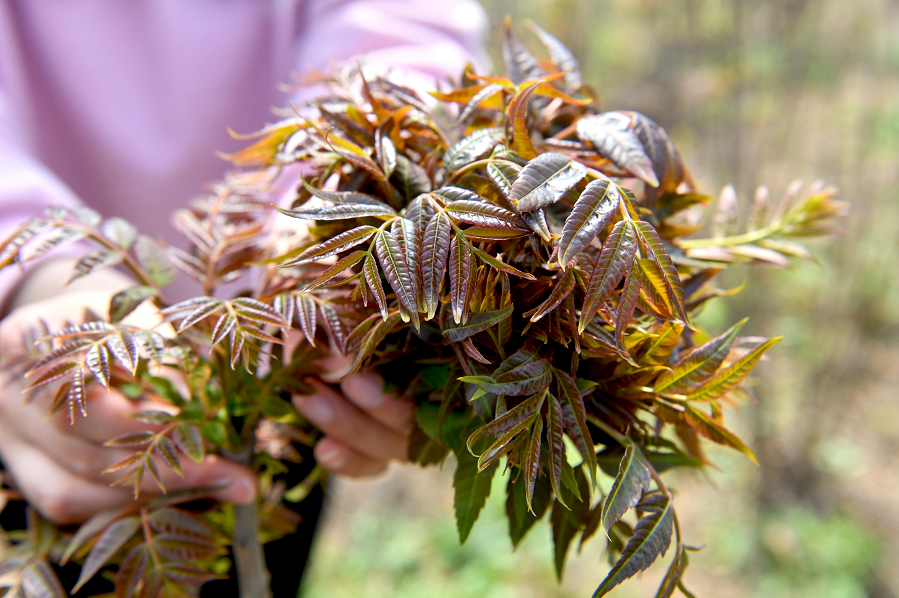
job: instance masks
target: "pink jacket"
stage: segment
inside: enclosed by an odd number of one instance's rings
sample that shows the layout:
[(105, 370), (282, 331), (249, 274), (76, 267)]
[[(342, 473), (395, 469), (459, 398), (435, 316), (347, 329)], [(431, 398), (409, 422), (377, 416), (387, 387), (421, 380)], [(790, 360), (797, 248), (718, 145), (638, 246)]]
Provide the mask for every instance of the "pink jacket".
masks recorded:
[[(232, 151), (241, 145), (229, 137), (225, 128), (248, 133), (275, 119), (269, 109), (287, 105), (290, 98), (277, 89), (294, 72), (327, 68), (331, 64), (364, 54), (365, 64), (395, 68), (422, 84), (458, 74), (468, 60), (482, 66), (488, 63), (483, 44), (487, 24), (483, 9), (473, 0), (3, 0), (0, 4), (0, 242), (18, 225), (45, 206), (88, 204), (106, 217), (119, 215), (133, 222), (145, 233), (170, 239), (178, 237), (170, 223), (171, 212), (201, 191), (204, 183), (219, 179), (228, 166), (214, 151)], [(0, 273), (0, 302), (11, 291), (19, 275), (12, 268)]]

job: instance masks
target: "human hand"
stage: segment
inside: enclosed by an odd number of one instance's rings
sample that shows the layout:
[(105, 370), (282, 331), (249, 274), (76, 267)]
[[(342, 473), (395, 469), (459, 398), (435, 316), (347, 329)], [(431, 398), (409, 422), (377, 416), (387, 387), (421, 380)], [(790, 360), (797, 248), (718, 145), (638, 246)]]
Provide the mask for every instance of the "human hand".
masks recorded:
[[(144, 410), (174, 409), (169, 405), (150, 400), (132, 401), (114, 389), (107, 390), (95, 385), (89, 387), (86, 399), (88, 418), (78, 418), (71, 425), (66, 413), (47, 416), (53, 393), (42, 392), (25, 404), (22, 392), (27, 383), (7, 371), (0, 374), (0, 455), (16, 486), (32, 506), (48, 519), (59, 524), (80, 522), (101, 511), (133, 504), (133, 495), (129, 489), (108, 486), (116, 475), (100, 473), (108, 467), (131, 454), (130, 450), (104, 447), (103, 443), (119, 435), (150, 429), (154, 426), (136, 421), (129, 416)], [(98, 313), (105, 313), (111, 293), (104, 291), (85, 291), (52, 297), (16, 309), (0, 322), (0, 354), (5, 361), (24, 350), (22, 332), (42, 317), (52, 329), (62, 326), (66, 320), (81, 321), (86, 306)], [(183, 478), (166, 467), (161, 467), (162, 481), (167, 490), (217, 487), (211, 496), (219, 500), (244, 503), (254, 500), (257, 480), (249, 469), (220, 457), (208, 456), (200, 465), (189, 459), (182, 460)], [(155, 484), (147, 480), (141, 490), (143, 497), (159, 494)], [(144, 317), (154, 318), (151, 312)]]
[[(412, 423), (413, 405), (400, 400), (391, 392), (385, 392), (383, 379), (375, 373), (361, 372), (340, 383), (341, 393), (321, 382), (312, 382), (317, 391), (311, 395), (293, 397), (294, 403), (298, 410), (326, 435), (315, 445), (314, 454), (319, 463), (329, 472), (354, 477), (369, 477), (383, 472), (391, 460), (408, 461), (407, 450)], [(336, 356), (322, 361), (323, 371), (334, 374), (344, 368)]]

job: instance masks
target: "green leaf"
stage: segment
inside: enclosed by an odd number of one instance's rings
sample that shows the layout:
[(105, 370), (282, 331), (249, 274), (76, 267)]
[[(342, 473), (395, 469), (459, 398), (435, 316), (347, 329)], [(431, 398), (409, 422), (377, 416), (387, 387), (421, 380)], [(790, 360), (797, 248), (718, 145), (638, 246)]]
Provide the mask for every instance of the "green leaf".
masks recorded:
[[(590, 496), (588, 484), (581, 467), (574, 470), (575, 476), (580, 493), (584, 500), (579, 500), (572, 494), (567, 494), (564, 501), (570, 505), (570, 509), (566, 507), (558, 500), (554, 501), (551, 516), (554, 551), (554, 561), (557, 578), (562, 579), (566, 557), (572, 541), (585, 525), (589, 516), (589, 510)], [(570, 492), (567, 488), (563, 487), (563, 492)]]
[(519, 174), (513, 186), (509, 197), (520, 211), (529, 212), (549, 205), (557, 201), (570, 189), (586, 176), (586, 168), (581, 164), (562, 154), (549, 152), (540, 155), (528, 162)]
[(176, 270), (165, 253), (153, 239), (145, 235), (139, 235), (133, 247), (133, 252), (138, 263), (152, 281), (158, 286), (164, 286), (170, 283), (174, 278), (176, 274)]
[(745, 318), (724, 333), (693, 349), (689, 354), (684, 357), (668, 372), (663, 373), (655, 382), (654, 392), (682, 393), (701, 384), (714, 375), (727, 356), (737, 335), (749, 319)]
[(659, 187), (659, 182), (653, 169), (653, 163), (646, 153), (642, 143), (633, 128), (633, 121), (627, 113), (616, 111), (582, 117), (577, 123), (576, 131), (579, 138), (592, 144), (600, 155), (609, 160), (616, 166), (634, 175), (653, 187)]
[(670, 598), (673, 594), (682, 577), (688, 563), (686, 551), (686, 547), (679, 546), (657, 592), (655, 598)]
[(684, 329), (684, 324), (681, 322), (663, 322), (655, 331), (656, 336), (645, 351), (640, 361), (648, 365), (660, 365), (665, 364), (676, 346)]
[(619, 283), (632, 269), (637, 247), (636, 233), (630, 221), (622, 220), (615, 225), (604, 243), (602, 251), (591, 273), (586, 286), (586, 294), (579, 321), (578, 328), (580, 334), (585, 330), (599, 309), (603, 307), (610, 299)]
[(549, 385), (552, 379), (552, 371), (547, 359), (540, 360), (524, 363), (502, 374), (493, 377), (479, 376), (467, 376), (459, 379), (463, 381), (475, 384), (485, 392), (510, 396), (517, 396), (534, 393), (544, 389)]
[(531, 501), (531, 510), (529, 510), (526, 496), (527, 490), (524, 479), (520, 476), (510, 476), (507, 485), (507, 497), (505, 508), (509, 526), (510, 537), (513, 547), (517, 548), (521, 541), (527, 533), (545, 514), (552, 500), (552, 492), (547, 484), (536, 484)]
[(465, 165), (482, 157), (491, 151), (497, 144), (503, 142), (504, 132), (501, 126), (477, 130), (449, 148), (444, 155), (443, 161), (446, 172), (451, 173)]
[(113, 556), (140, 528), (140, 519), (134, 515), (114, 521), (99, 536), (88, 555), (83, 566), (79, 578), (72, 592), (76, 592), (104, 566)]
[(422, 167), (402, 154), (397, 154), (397, 165), (393, 176), (400, 181), (401, 189), (404, 193), (405, 197), (412, 198), (432, 190), (432, 183), (426, 170)]
[(117, 293), (110, 299), (109, 312), (109, 319), (110, 323), (117, 323), (123, 319), (147, 299), (158, 295), (157, 289), (147, 286), (135, 286)]
[(329, 257), (365, 242), (373, 236), (378, 229), (368, 225), (355, 228), (340, 234), (314, 246), (308, 249), (295, 259), (278, 265), (283, 268), (299, 266)]
[(492, 479), (498, 467), (494, 464), (479, 472), (477, 458), (462, 450), (457, 456), (458, 461), (453, 481), (454, 492), (454, 509), (458, 532), (462, 545), (466, 541), (490, 493)]
[(459, 342), (476, 334), (494, 326), (512, 315), (514, 307), (510, 306), (499, 310), (471, 315), (466, 323), (458, 326), (449, 327), (443, 331), (444, 338), (450, 342)]
[(651, 477), (648, 463), (637, 445), (631, 442), (627, 447), (619, 466), (618, 474), (602, 506), (601, 521), (602, 528), (608, 535), (608, 530), (631, 508), (639, 503), (643, 493), (649, 489), (651, 481)]
[(784, 337), (776, 337), (761, 344), (731, 365), (717, 373), (700, 387), (687, 394), (687, 401), (711, 401), (727, 394), (743, 381), (743, 380), (751, 371), (769, 348), (778, 343)]
[(670, 544), (673, 525), (673, 507), (670, 500), (666, 500), (659, 506), (645, 505), (646, 514), (639, 521), (634, 529), (634, 536), (628, 541), (621, 556), (607, 576), (594, 593), (593, 598), (598, 598), (605, 595), (613, 588), (625, 580), (648, 568), (660, 555), (664, 555)]
[(620, 193), (616, 184), (609, 180), (595, 180), (589, 183), (575, 204), (565, 222), (560, 243), (558, 249), (560, 267), (565, 268), (583, 248), (590, 244), (597, 234), (609, 224), (617, 211), (620, 201)]
[(537, 416), (544, 402), (546, 394), (541, 392), (528, 398), (492, 421), (475, 430), (467, 439), (466, 444), (469, 451), (473, 453), (477, 442), (489, 435), (500, 436), (521, 426), (528, 427), (533, 419)]
[(656, 404), (657, 415), (664, 421), (675, 424), (684, 424), (689, 426), (697, 433), (715, 442), (735, 449), (745, 454), (758, 466), (758, 461), (753, 453), (745, 443), (721, 424), (690, 404), (678, 402), (678, 406), (682, 407), (683, 411), (678, 410), (661, 403)]

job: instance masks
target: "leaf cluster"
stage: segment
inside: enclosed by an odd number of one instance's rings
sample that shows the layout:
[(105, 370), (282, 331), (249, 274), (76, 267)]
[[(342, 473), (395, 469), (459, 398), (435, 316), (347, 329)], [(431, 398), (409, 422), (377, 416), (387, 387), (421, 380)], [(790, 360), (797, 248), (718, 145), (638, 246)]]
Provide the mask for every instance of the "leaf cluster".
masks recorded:
[[(352, 358), (347, 377), (365, 368), (376, 370), (417, 409), (409, 457), (425, 466), (455, 455), (455, 511), (461, 542), (467, 540), (498, 472), (508, 477), (506, 507), (513, 546), (548, 512), (559, 577), (573, 542), (604, 538), (614, 562), (594, 595), (598, 597), (650, 565), (676, 541), (675, 557), (657, 596), (669, 596), (680, 587), (689, 549), (680, 538), (673, 499), (660, 474), (675, 467), (701, 468), (709, 463), (700, 438), (752, 455), (750, 448), (725, 426), (723, 408), (747, 396), (746, 378), (777, 340), (740, 336), (745, 319), (715, 338), (698, 331), (692, 320), (708, 300), (734, 292), (715, 287), (715, 276), (732, 263), (753, 261), (782, 267), (809, 255), (797, 239), (834, 232), (834, 220), (846, 210), (830, 186), (793, 184), (775, 209), (762, 187), (749, 206), (744, 232), (738, 232), (742, 209), (732, 188), (723, 190), (710, 221), (711, 237), (698, 239), (711, 196), (700, 193), (669, 134), (648, 116), (631, 111), (601, 111), (570, 50), (532, 23), (550, 58), (537, 58), (505, 24), (504, 39), (505, 76), (483, 76), (467, 68), (454, 88), (425, 98), (384, 78), (368, 81), (354, 68), (324, 77), (328, 91), (305, 109), (254, 134), (250, 146), (228, 157), (247, 171), (232, 176), (174, 218), (192, 246), (188, 251), (158, 247), (123, 221), (57, 209), (26, 224), (0, 247), (3, 264), (27, 261), (66, 241), (86, 239), (101, 247), (79, 262), (73, 277), (113, 264), (125, 264), (140, 284), (114, 297), (107, 316), (57, 332), (33, 334), (39, 356), (31, 358), (31, 389), (55, 388), (55, 407), (84, 412), (85, 385), (92, 382), (166, 400), (180, 411), (144, 415), (152, 430), (109, 441), (137, 451), (115, 467), (137, 491), (146, 472), (160, 485), (157, 460), (179, 472), (181, 454), (200, 461), (208, 450), (233, 455), (249, 446), (278, 447), (267, 431), (292, 429), (289, 440), (314, 441), (316, 433), (283, 398), (317, 373), (313, 361), (327, 345)], [(88, 578), (111, 558), (120, 563), (117, 596), (199, 584), (204, 578), (171, 577), (175, 552), (158, 552), (159, 538), (173, 531), (152, 526), (152, 508), (85, 525), (69, 546), (66, 558), (81, 558)], [(305, 171), (292, 205), (278, 207), (277, 226), (269, 227), (272, 180), (287, 166), (299, 163)], [(308, 484), (285, 492), (270, 484), (282, 451), (263, 447), (253, 459), (271, 504), (306, 493)], [(168, 336), (121, 322), (138, 303), (155, 300), (171, 330)], [(177, 267), (202, 285), (204, 295), (169, 305), (159, 293)], [(252, 289), (221, 299), (215, 289), (237, 279)], [(219, 536), (199, 534), (213, 542), (199, 560), (219, 556)], [(602, 472), (615, 478), (607, 494), (599, 488)], [(302, 332), (304, 343), (289, 342), (291, 329)]]

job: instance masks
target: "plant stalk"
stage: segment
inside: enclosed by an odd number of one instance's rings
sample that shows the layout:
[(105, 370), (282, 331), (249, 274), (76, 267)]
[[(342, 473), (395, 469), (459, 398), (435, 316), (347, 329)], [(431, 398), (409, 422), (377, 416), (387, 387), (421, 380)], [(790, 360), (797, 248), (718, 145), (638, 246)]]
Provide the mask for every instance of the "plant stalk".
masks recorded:
[[(265, 561), (263, 549), (260, 540), (260, 527), (257, 501), (246, 505), (234, 504), (234, 526), (232, 542), (234, 559), (240, 598), (271, 598), (270, 577)], [(237, 454), (224, 453), (226, 457), (240, 464), (249, 465), (253, 448), (252, 443), (247, 443), (246, 447)]]

